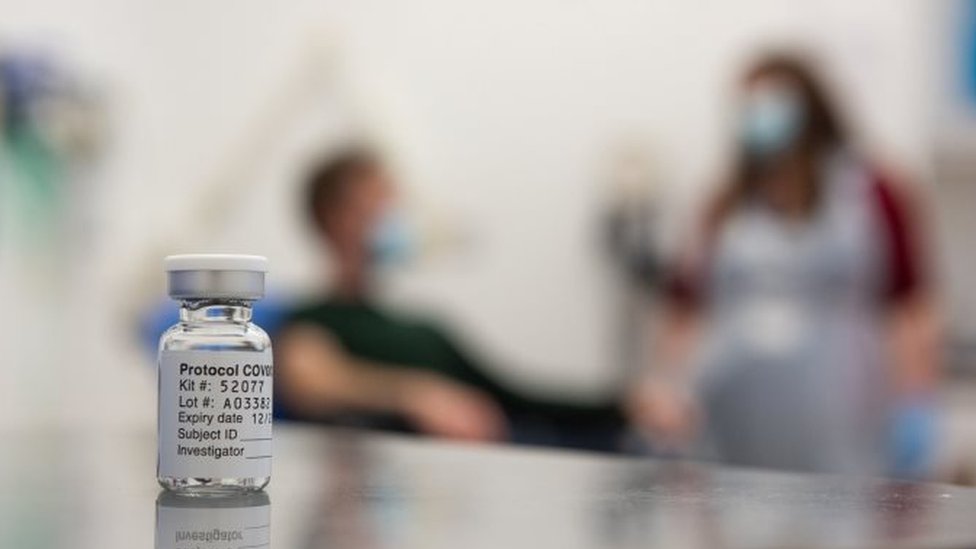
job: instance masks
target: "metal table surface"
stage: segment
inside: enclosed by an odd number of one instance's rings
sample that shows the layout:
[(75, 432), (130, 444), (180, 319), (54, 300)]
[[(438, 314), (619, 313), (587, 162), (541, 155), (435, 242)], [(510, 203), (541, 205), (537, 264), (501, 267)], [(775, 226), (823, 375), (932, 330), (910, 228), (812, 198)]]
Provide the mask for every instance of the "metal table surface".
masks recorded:
[(154, 480), (155, 440), (152, 432), (6, 432), (0, 451), (0, 547), (97, 549), (153, 547), (190, 549), (397, 548), (637, 548), (898, 547), (913, 548), (976, 547), (976, 489), (867, 479), (801, 475), (677, 462), (616, 458), (594, 454), (463, 444), (295, 426), (276, 427), (275, 474), (266, 496), (245, 498), (173, 498), (163, 495)]

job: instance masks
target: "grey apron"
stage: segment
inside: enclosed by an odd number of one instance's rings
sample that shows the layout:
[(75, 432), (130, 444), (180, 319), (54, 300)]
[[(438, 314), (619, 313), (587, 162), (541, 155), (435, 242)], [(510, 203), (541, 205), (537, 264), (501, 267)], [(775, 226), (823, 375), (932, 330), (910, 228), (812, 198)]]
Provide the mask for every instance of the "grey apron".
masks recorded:
[(743, 465), (826, 472), (867, 474), (881, 472), (887, 399), (882, 320), (878, 298), (883, 272), (883, 237), (876, 208), (872, 202), (870, 174), (850, 155), (838, 154), (825, 164), (819, 207), (811, 220), (791, 221), (757, 204), (743, 205), (727, 219), (716, 239), (706, 287), (710, 312), (699, 362), (699, 388), (706, 411), (708, 452), (720, 460)]

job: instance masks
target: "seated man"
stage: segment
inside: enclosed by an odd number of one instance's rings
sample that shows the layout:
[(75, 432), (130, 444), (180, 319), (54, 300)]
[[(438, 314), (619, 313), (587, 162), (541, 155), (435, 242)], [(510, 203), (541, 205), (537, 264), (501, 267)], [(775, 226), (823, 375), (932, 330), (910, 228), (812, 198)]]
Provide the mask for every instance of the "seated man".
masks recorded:
[(387, 310), (375, 303), (370, 290), (375, 257), (383, 243), (383, 219), (394, 204), (394, 187), (379, 161), (367, 151), (347, 151), (312, 171), (307, 182), (307, 210), (314, 229), (331, 253), (334, 280), (326, 298), (291, 312), (276, 341), (278, 398), (287, 418), (317, 421), (352, 415), (358, 419), (392, 418), (405, 430), (468, 440), (502, 440), (616, 451), (623, 423), (615, 405), (588, 406), (546, 401), (521, 395), (493, 379), (454, 339), (439, 326)]

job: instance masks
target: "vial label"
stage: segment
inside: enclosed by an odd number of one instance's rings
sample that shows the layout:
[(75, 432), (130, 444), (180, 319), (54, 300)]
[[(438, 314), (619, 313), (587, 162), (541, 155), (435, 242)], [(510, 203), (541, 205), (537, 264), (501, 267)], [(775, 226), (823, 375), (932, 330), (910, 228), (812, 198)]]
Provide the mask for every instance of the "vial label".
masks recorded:
[(218, 549), (241, 548), (261, 548), (270, 546), (270, 504), (242, 507), (198, 507), (157, 505), (155, 540), (155, 549)]
[(158, 432), (159, 452), (159, 477), (192, 478), (238, 478), (269, 477), (271, 472), (272, 436), (272, 353), (269, 349), (262, 352), (234, 351), (162, 351), (159, 363), (159, 419)]

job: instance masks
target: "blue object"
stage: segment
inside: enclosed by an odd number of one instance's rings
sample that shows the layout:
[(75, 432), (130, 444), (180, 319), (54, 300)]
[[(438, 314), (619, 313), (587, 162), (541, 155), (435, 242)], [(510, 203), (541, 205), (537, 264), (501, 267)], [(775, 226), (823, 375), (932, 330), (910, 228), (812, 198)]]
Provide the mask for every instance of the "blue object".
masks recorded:
[(402, 211), (395, 209), (389, 209), (379, 219), (369, 237), (369, 251), (371, 260), (380, 268), (386, 268), (398, 266), (409, 262), (417, 248), (416, 236), (411, 226), (407, 221)]
[(781, 153), (791, 147), (803, 128), (805, 114), (804, 108), (796, 92), (791, 89), (779, 87), (753, 91), (745, 104), (741, 122), (741, 138), (747, 150), (752, 154), (760, 158)]
[(2, 110), (6, 113), (4, 117), (8, 130), (28, 122), (33, 114), (33, 107), (42, 99), (53, 91), (57, 80), (55, 68), (47, 57), (40, 53), (20, 51), (0, 56), (0, 100), (2, 100)]
[(913, 479), (925, 479), (931, 472), (933, 466), (934, 448), (937, 437), (938, 408), (931, 398), (898, 403), (893, 411), (889, 434), (890, 473), (895, 477)]
[(970, 108), (976, 107), (976, 0), (963, 0), (960, 4), (958, 38), (959, 57), (958, 65), (959, 75), (957, 76), (959, 85), (965, 101)]

